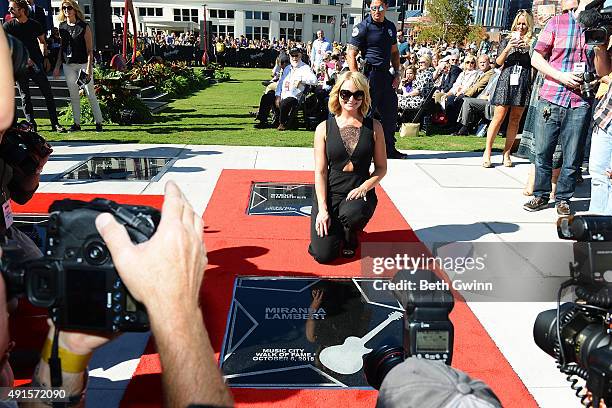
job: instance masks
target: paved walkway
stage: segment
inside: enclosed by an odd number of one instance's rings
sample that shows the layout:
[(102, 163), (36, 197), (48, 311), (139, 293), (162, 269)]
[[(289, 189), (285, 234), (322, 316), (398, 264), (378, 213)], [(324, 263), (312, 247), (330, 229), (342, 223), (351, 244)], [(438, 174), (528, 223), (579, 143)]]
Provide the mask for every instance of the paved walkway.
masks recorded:
[[(557, 242), (555, 223), (557, 219), (554, 207), (534, 214), (524, 211), (521, 205), (528, 199), (521, 194), (530, 166), (523, 160), (515, 159), (516, 167), (510, 168), (501, 167), (501, 155), (493, 156), (494, 169), (485, 169), (480, 166), (481, 153), (409, 151), (410, 159), (403, 161), (390, 161), (387, 175), (382, 184), (396, 206), (423, 242), (475, 241), (494, 242), (510, 247), (517, 242)], [(199, 213), (204, 211), (222, 169), (314, 170), (313, 149), (304, 148), (242, 147), (216, 146), (55, 143), (53, 154), (43, 173), (40, 192), (120, 193), (133, 194), (162, 194), (165, 181), (175, 180)], [(554, 360), (539, 349), (533, 341), (532, 330), (535, 317), (540, 311), (554, 307), (554, 303), (518, 303), (482, 302), (469, 305), (538, 402), (543, 407), (576, 407), (580, 404), (562, 375), (556, 370)], [(107, 181), (85, 182), (62, 182), (57, 180), (63, 172), (92, 155), (114, 156), (119, 155), (177, 158), (175, 165), (157, 182), (125, 182)], [(587, 210), (590, 184), (588, 179), (579, 188), (573, 203), (578, 210)], [(568, 275), (567, 267), (561, 266), (550, 274), (561, 276)], [(522, 276), (531, 271), (516, 271)]]

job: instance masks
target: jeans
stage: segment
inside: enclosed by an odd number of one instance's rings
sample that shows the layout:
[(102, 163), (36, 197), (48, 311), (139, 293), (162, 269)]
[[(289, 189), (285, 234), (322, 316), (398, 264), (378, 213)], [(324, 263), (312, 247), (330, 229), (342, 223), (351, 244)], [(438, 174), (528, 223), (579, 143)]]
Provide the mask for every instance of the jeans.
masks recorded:
[(51, 124), (55, 126), (59, 124), (56, 107), (50, 84), (42, 66), (37, 64), (36, 67), (29, 68), (26, 73), (17, 78), (16, 81), (22, 104), (22, 110), (27, 121), (35, 124), (34, 111), (31, 99), (31, 94), (29, 86), (29, 79), (32, 79), (35, 84), (37, 85), (44, 97), (48, 111)]
[[(75, 124), (80, 125), (80, 119), (81, 115), (79, 87), (76, 83), (81, 70), (85, 71), (87, 67), (87, 64), (70, 63), (72, 64), (63, 64), (63, 69), (70, 95), (74, 121)], [(101, 124), (103, 120), (102, 114), (95, 93), (93, 77), (85, 87), (85, 92), (89, 100), (95, 120), (96, 124)]]
[(612, 127), (609, 126), (607, 131), (597, 127), (592, 135), (590, 156), (589, 157), (589, 172), (591, 176), (591, 198), (589, 212), (602, 215), (612, 215), (612, 181), (606, 173), (606, 170), (612, 169)]
[(562, 147), (563, 157), (563, 163), (557, 185), (555, 199), (557, 203), (568, 200), (574, 195), (577, 175), (582, 161), (584, 145), (590, 122), (591, 106), (572, 107), (566, 108), (541, 99), (538, 103), (535, 132), (535, 142), (536, 152), (535, 163), (536, 171), (535, 175), (534, 196), (548, 198), (551, 192), (552, 166), (553, 155), (558, 139)]

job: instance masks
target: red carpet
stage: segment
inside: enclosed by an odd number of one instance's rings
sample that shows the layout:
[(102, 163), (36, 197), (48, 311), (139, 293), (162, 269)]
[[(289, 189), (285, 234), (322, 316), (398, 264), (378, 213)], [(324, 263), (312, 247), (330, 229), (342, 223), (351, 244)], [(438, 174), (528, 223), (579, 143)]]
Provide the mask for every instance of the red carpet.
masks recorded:
[[(202, 291), (202, 302), (206, 323), (217, 357), (220, 352), (232, 295), (234, 279), (239, 275), (282, 276), (323, 276), (328, 277), (361, 276), (360, 263), (356, 261), (330, 266), (319, 265), (307, 254), (309, 219), (305, 217), (246, 216), (251, 183), (255, 181), (292, 182), (313, 182), (312, 172), (223, 170), (204, 215), (205, 226), (205, 239), (208, 251), (209, 265), (205, 275)], [(537, 407), (535, 401), (482, 326), (464, 302), (456, 302), (451, 318), (455, 327), (455, 348), (453, 366), (487, 382), (507, 407)], [(376, 392), (360, 390), (279, 390), (233, 389), (234, 397), (238, 406), (267, 407), (274, 403), (278, 407), (302, 407), (318, 406), (371, 408), (375, 405)], [(417, 237), (382, 189), (378, 187), (379, 204), (375, 215), (366, 229), (365, 242), (419, 242)], [(151, 343), (124, 395), (122, 406), (158, 406), (161, 402), (161, 386), (159, 361)]]

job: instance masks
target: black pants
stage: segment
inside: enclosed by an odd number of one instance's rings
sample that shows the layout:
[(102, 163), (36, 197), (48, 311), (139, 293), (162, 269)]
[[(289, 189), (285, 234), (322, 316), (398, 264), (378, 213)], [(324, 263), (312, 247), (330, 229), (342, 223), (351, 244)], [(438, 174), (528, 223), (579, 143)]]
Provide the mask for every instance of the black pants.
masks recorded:
[(274, 91), (269, 91), (261, 97), (258, 111), (257, 120), (263, 123), (267, 123), (269, 116), (271, 110), (277, 111), (277, 109), (275, 105), (275, 101), (276, 97)]
[(397, 95), (392, 86), (393, 78), (391, 74), (386, 70), (373, 70), (368, 74), (369, 79), (371, 100), (371, 114), (373, 118), (380, 120), (384, 131), (385, 141), (387, 153), (396, 151), (395, 145), (396, 141), (395, 135), (397, 123), (398, 101)]
[(284, 126), (288, 126), (290, 121), (294, 118), (297, 112), (298, 100), (292, 97), (288, 97), (281, 100), (279, 109), (280, 111), (280, 124)]
[(328, 210), (330, 214), (331, 222), (327, 235), (323, 237), (318, 236), (316, 230), (316, 220), (318, 212), (318, 204), (315, 193), (311, 215), (311, 242), (309, 248), (309, 252), (318, 263), (330, 263), (339, 257), (342, 247), (349, 247), (358, 243), (353, 242), (356, 238), (356, 234), (363, 230), (373, 215), (377, 204), (377, 198), (372, 189), (367, 195), (367, 201), (363, 199), (358, 199), (347, 201), (345, 196), (332, 196), (331, 200), (328, 198)]
[(464, 97), (452, 95), (447, 98), (445, 106), (446, 106), (445, 111), (448, 119), (448, 123), (453, 125), (457, 123), (460, 110), (462, 106)]
[(17, 84), (21, 99), (23, 112), (25, 117), (28, 122), (34, 123), (34, 111), (31, 99), (31, 95), (29, 85), (29, 79), (31, 78), (39, 88), (45, 99), (51, 122), (54, 126), (59, 124), (58, 120), (56, 107), (49, 81), (43, 68), (41, 66), (37, 69), (29, 68), (27, 73), (17, 78)]

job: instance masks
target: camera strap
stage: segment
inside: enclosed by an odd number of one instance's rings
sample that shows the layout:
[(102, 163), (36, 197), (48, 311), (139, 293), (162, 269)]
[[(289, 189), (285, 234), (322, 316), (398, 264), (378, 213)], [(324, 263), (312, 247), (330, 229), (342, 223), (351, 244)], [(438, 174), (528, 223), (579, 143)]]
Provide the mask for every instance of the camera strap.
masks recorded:
[[(60, 330), (56, 327), (55, 327), (52, 346), (51, 350), (51, 354), (48, 362), (50, 369), (51, 386), (55, 388), (60, 388), (62, 385), (62, 376), (61, 361), (59, 357), (59, 334)], [(58, 408), (62, 408), (66, 406), (66, 403), (60, 402), (53, 402), (53, 407)]]

